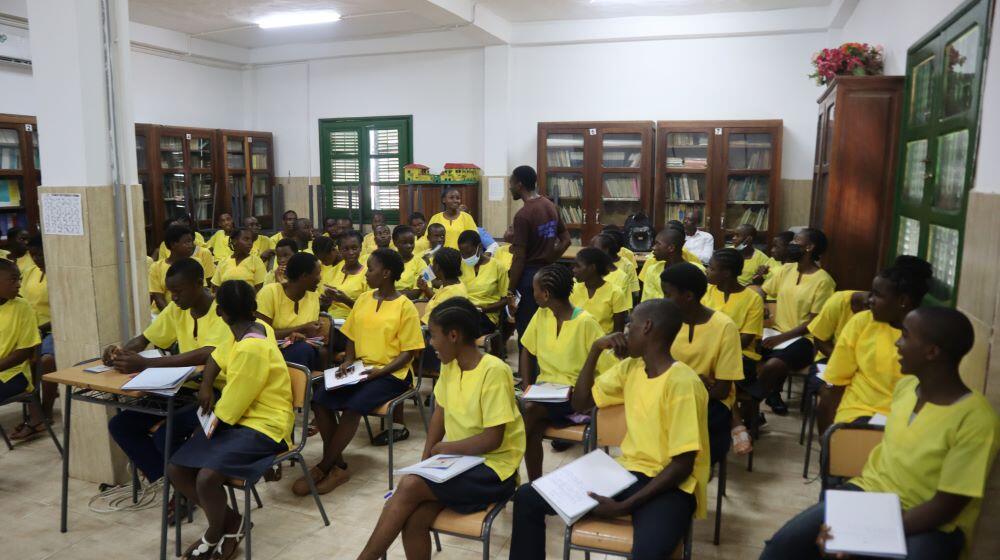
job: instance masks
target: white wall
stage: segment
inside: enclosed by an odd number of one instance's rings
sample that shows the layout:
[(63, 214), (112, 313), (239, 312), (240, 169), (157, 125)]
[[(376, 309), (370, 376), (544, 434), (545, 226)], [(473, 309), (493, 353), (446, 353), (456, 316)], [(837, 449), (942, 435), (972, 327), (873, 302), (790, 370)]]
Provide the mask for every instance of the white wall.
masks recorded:
[(31, 69), (0, 64), (0, 91), (4, 91), (0, 99), (0, 113), (5, 113), (25, 115), (35, 115), (35, 108), (34, 93)]
[(974, 187), (976, 191), (1000, 194), (1000, 158), (995, 156), (1000, 153), (1000, 32), (997, 28), (1000, 23), (1000, 9), (994, 14), (993, 33), (988, 53), (986, 74), (984, 80), (985, 84), (981, 103), (980, 126), (980, 138), (978, 148), (977, 167)]
[(242, 129), (246, 125), (243, 108), (244, 89), (241, 70), (211, 67), (133, 51), (131, 63), (134, 113), (136, 122), (211, 128), (229, 128)]
[(719, 38), (513, 48), (511, 99), (514, 125), (510, 147), (511, 165), (536, 162), (536, 122), (586, 120), (662, 120), (783, 119), (785, 125), (782, 158), (784, 179), (811, 179), (815, 128), (816, 99), (823, 91), (809, 79), (811, 54), (825, 45), (826, 33), (755, 37)]

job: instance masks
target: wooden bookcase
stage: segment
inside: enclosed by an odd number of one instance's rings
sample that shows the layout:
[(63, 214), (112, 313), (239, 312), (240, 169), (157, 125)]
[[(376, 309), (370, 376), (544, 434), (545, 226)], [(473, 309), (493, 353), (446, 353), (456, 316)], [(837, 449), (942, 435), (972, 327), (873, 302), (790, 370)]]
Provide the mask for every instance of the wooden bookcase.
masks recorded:
[(459, 190), (462, 202), (478, 225), (482, 226), (479, 201), (480, 191), (480, 182), (450, 183), (399, 183), (399, 223), (407, 224), (408, 216), (415, 211), (423, 213), (427, 220), (444, 209), (441, 200), (445, 188), (455, 188)]
[(758, 243), (767, 243), (778, 225), (777, 213), (781, 166), (782, 120), (753, 120), (748, 121), (658, 121), (656, 140), (656, 185), (653, 208), (653, 218), (657, 230), (672, 219), (681, 221), (692, 212), (698, 212), (700, 228), (713, 234), (716, 248), (721, 248), (732, 229), (743, 223), (752, 223), (759, 232)]
[(626, 122), (545, 122), (538, 124), (538, 181), (540, 192), (552, 198), (558, 206), (574, 245), (586, 244), (606, 225), (614, 224), (622, 227), (630, 215), (641, 212), (651, 215), (654, 126), (653, 121), (630, 121)]
[(239, 225), (244, 217), (252, 215), (258, 218), (261, 228), (267, 230), (275, 228), (273, 201), (274, 170), (273, 151), (273, 138), (271, 133), (228, 130), (219, 130), (218, 135), (218, 153), (221, 154), (219, 168), (226, 194), (226, 199), (220, 202), (220, 213), (228, 210)]
[(836, 244), (837, 250), (828, 252), (823, 258), (823, 265), (835, 278), (839, 289), (870, 289), (872, 280), (886, 259), (891, 233), (893, 198), (904, 77), (900, 76), (859, 77), (843, 76), (835, 79), (819, 99), (810, 225), (822, 229)]
[(152, 147), (155, 141), (155, 126), (147, 124), (136, 124), (136, 152), (138, 181), (142, 188), (145, 225), (145, 236), (147, 251), (150, 251), (159, 244), (162, 234), (161, 230), (164, 219), (161, 205), (152, 203), (158, 199), (153, 188), (153, 180), (151, 172), (156, 164), (152, 158)]
[(32, 231), (38, 231), (39, 217), (37, 188), (41, 180), (36, 119), (32, 116), (0, 114), (0, 234), (5, 236), (8, 229), (14, 226), (26, 228)]

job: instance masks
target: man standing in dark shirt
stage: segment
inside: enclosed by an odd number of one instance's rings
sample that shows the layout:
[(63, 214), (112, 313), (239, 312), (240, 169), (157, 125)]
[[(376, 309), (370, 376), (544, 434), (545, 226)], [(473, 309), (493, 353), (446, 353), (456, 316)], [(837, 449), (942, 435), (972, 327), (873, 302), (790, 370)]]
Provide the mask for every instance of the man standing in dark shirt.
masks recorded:
[(558, 209), (552, 201), (536, 192), (537, 174), (531, 166), (518, 166), (511, 174), (508, 184), (512, 198), (523, 202), (523, 207), (515, 214), (512, 224), (513, 239), (511, 245), (512, 262), (509, 272), (509, 286), (519, 292), (521, 297), (515, 316), (516, 327), (520, 338), (537, 309), (532, 283), (535, 273), (541, 268), (556, 261), (570, 245), (570, 236), (559, 216)]

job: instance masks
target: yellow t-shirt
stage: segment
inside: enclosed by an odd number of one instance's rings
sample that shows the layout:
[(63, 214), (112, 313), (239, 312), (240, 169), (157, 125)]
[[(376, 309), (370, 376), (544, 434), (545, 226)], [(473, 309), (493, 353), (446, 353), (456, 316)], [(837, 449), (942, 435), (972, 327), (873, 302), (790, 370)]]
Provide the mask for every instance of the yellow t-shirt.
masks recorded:
[(415, 255), (420, 255), (429, 250), (430, 248), (430, 243), (425, 234), (424, 236), (416, 238), (415, 237), (413, 253)]
[[(466, 287), (470, 301), (477, 306), (492, 305), (505, 297), (509, 289), (509, 282), (508, 269), (494, 258), (490, 258), (489, 262), (479, 265), (478, 274), (475, 268), (464, 263), (461, 266), (462, 273), (461, 280)], [(492, 312), (487, 314), (493, 323), (497, 325), (499, 318), (499, 312)]]
[(433, 295), (427, 303), (425, 307), (424, 313), (421, 318), (422, 324), (427, 324), (431, 313), (436, 306), (449, 299), (455, 297), (463, 297), (468, 299), (468, 291), (463, 283), (459, 282), (458, 283), (444, 286), (436, 290)]
[(851, 299), (856, 290), (844, 290), (836, 292), (829, 296), (818, 315), (808, 324), (808, 331), (819, 340), (830, 341), (836, 341), (848, 322), (855, 314), (851, 306)]
[(634, 252), (630, 249), (626, 247), (621, 247), (619, 252), (619, 256), (624, 258), (628, 260), (632, 265), (635, 270), (639, 269), (637, 259)]
[(492, 256), (493, 260), (497, 261), (509, 270), (511, 266), (513, 258), (509, 244), (505, 244), (500, 246)]
[(759, 250), (754, 249), (753, 255), (748, 259), (744, 259), (744, 263), (742, 272), (738, 278), (739, 283), (745, 286), (751, 284), (755, 273), (759, 267), (768, 265), (769, 257), (764, 253)]
[(4, 249), (0, 248), (0, 258), (5, 259), (7, 259), (10, 252)]
[[(407, 297), (400, 296), (391, 301), (376, 300), (374, 291), (369, 291), (360, 295), (341, 329), (342, 333), (354, 342), (356, 359), (361, 360), (364, 364), (380, 367), (386, 365), (405, 351), (416, 351), (424, 348), (424, 341), (417, 309)], [(404, 381), (412, 369), (412, 363), (391, 374)]]
[(274, 244), (269, 237), (262, 235), (258, 235), (253, 244), (251, 251), (251, 255), (259, 256), (263, 253), (274, 248)]
[(591, 296), (588, 289), (584, 283), (580, 282), (575, 283), (569, 299), (575, 307), (585, 310), (597, 320), (605, 334), (612, 332), (614, 325), (614, 316), (619, 313), (628, 312), (632, 307), (632, 297), (620, 287), (605, 281)]
[(421, 258), (417, 257), (415, 253), (409, 261), (404, 262), (404, 269), (400, 279), (394, 284), (398, 291), (416, 289), (417, 285), (417, 281), (427, 265)]
[(742, 354), (755, 361), (760, 360), (760, 356), (756, 351), (756, 341), (762, 337), (763, 331), (763, 301), (757, 292), (746, 288), (742, 292), (730, 294), (728, 302), (726, 301), (724, 292), (711, 283), (701, 301), (705, 306), (724, 313), (735, 323), (740, 335), (747, 334), (753, 335), (755, 338), (751, 345), (742, 349)]
[(708, 395), (704, 385), (692, 368), (681, 362), (675, 362), (667, 371), (652, 379), (646, 374), (644, 361), (639, 358), (628, 358), (620, 362), (596, 379), (592, 392), (596, 405), (600, 408), (623, 404), (628, 429), (621, 446), (622, 455), (616, 460), (627, 470), (655, 477), (670, 464), (673, 457), (693, 451), (697, 452), (693, 472), (677, 488), (696, 497), (696, 518), (705, 518), (707, 510), (707, 487), (710, 465), (707, 419)]
[(291, 382), (286, 363), (272, 337), (246, 337), (224, 349), (217, 348), (211, 356), (220, 367), (220, 376), (224, 373), (227, 380), (220, 396), (214, 407), (215, 414), (221, 421), (231, 425), (242, 425), (264, 434), (273, 440), (291, 446), (291, 433), (294, 426), (294, 419)]
[(601, 325), (588, 312), (576, 308), (573, 318), (563, 322), (557, 334), (557, 319), (549, 308), (539, 308), (528, 324), (521, 342), (525, 349), (537, 358), (539, 373), (536, 383), (546, 382), (574, 386), (594, 341), (605, 335)]
[(895, 344), (901, 335), (901, 331), (884, 322), (875, 321), (869, 310), (857, 314), (850, 320), (838, 339), (824, 375), (825, 382), (833, 385), (846, 387), (835, 417), (835, 422), (849, 422), (859, 417), (872, 415), (876, 413), (889, 414), (894, 387), (903, 376)]
[[(359, 262), (366, 266), (368, 257), (378, 248), (375, 242), (374, 234), (370, 232), (364, 236), (359, 256)], [(394, 250), (396, 250), (394, 243), (390, 240), (388, 248)], [(414, 254), (418, 254), (415, 250)]]
[[(683, 323), (671, 347), (671, 353), (674, 359), (685, 363), (702, 377), (723, 381), (738, 381), (744, 379), (739, 334), (736, 324), (724, 313), (715, 311), (706, 323), (693, 326), (687, 323)], [(735, 399), (735, 385), (722, 403), (731, 409)]]
[(194, 252), (191, 258), (193, 258), (201, 264), (203, 268), (205, 277), (206, 285), (214, 275), (216, 269), (215, 262), (211, 253), (206, 249), (201, 247), (197, 247)]
[(26, 274), (22, 277), (22, 281), (20, 291), (22, 297), (30, 303), (35, 313), (38, 326), (44, 325), (51, 322), (50, 313), (50, 309), (47, 285), (47, 277), (44, 271), (36, 266), (28, 270)]
[[(216, 303), (213, 301), (206, 314), (198, 319), (194, 318), (190, 310), (183, 310), (171, 301), (145, 330), (142, 335), (156, 347), (166, 349), (177, 343), (179, 352), (184, 353), (209, 346), (226, 351), (233, 342), (233, 334), (229, 327), (216, 312)], [(224, 386), (226, 378), (224, 373), (220, 372), (214, 386), (220, 389)]]
[(212, 280), (212, 284), (219, 286), (224, 282), (228, 280), (242, 280), (253, 286), (264, 283), (267, 273), (266, 267), (259, 256), (252, 254), (237, 263), (235, 257), (231, 256), (220, 261)]
[[(283, 231), (279, 231), (269, 237), (271, 247), (276, 247), (278, 242), (285, 238)], [(291, 238), (294, 240), (294, 237)], [(300, 250), (303, 248), (299, 248)]]
[(639, 292), (640, 288), (638, 276), (634, 265), (628, 259), (620, 257), (618, 261), (614, 263), (616, 269), (621, 271), (625, 276), (627, 283), (626, 287), (629, 294)]
[(775, 329), (781, 332), (786, 332), (799, 326), (808, 320), (810, 315), (819, 313), (826, 301), (835, 290), (835, 283), (832, 277), (822, 268), (810, 274), (800, 275), (797, 269), (797, 263), (788, 263), (775, 270), (762, 286), (763, 292), (777, 301), (774, 324)]
[(660, 261), (650, 257), (644, 264), (640, 277), (642, 281), (642, 294), (640, 299), (643, 302), (654, 299), (660, 299), (664, 297), (660, 277), (665, 267), (665, 261)]
[(487, 428), (504, 425), (504, 434), (500, 446), (484, 455), (486, 466), (493, 470), (502, 482), (515, 474), (523, 457), (526, 443), (524, 423), (514, 393), (514, 381), (510, 367), (498, 357), (484, 354), (479, 363), (472, 371), (461, 371), (456, 360), (442, 365), (440, 376), (434, 389), (436, 404), (444, 409), (445, 441), (458, 441), (480, 434)]
[(36, 268), (34, 261), (31, 257), (29, 253), (25, 253), (25, 254), (18, 258), (16, 261), (17, 266), (21, 274), (23, 279), (31, 269)]
[(283, 284), (273, 283), (263, 287), (257, 294), (257, 312), (271, 319), (271, 326), (275, 329), (284, 329), (318, 321), (320, 310), (319, 295), (315, 292), (307, 291), (299, 301), (295, 302), (286, 295)]
[[(338, 289), (356, 301), (361, 294), (370, 289), (366, 279), (366, 268), (363, 263), (359, 271), (351, 275), (344, 272), (345, 261), (341, 262), (333, 266), (331, 270), (322, 276), (322, 284)], [(329, 312), (332, 317), (339, 319), (346, 319), (352, 309), (344, 303), (334, 301), (329, 308)]]
[[(200, 232), (194, 231), (194, 243), (197, 253), (197, 249), (206, 247), (206, 242), (203, 236)], [(170, 251), (166, 248), (165, 242), (161, 242), (158, 253), (158, 260), (166, 260), (170, 255)]]
[(467, 212), (460, 212), (457, 218), (454, 220), (447, 219), (442, 211), (433, 216), (427, 224), (428, 228), (433, 224), (441, 224), (445, 229), (445, 239), (444, 246), (456, 249), (458, 249), (458, 239), (461, 233), (468, 230), (474, 231), (478, 231), (475, 221)]
[(697, 265), (704, 270), (704, 266), (700, 259), (693, 253), (685, 248), (682, 247), (682, 259), (687, 262)]
[(216, 262), (222, 261), (232, 256), (233, 251), (229, 246), (230, 237), (225, 231), (220, 229), (213, 233), (206, 244), (206, 248), (210, 250)]
[(903, 509), (908, 510), (928, 501), (939, 491), (972, 498), (952, 522), (937, 528), (949, 533), (957, 527), (962, 530), (966, 543), (971, 543), (976, 520), (979, 515), (988, 475), (1000, 446), (1000, 418), (982, 393), (974, 392), (945, 407), (926, 402), (919, 412), (911, 418), (917, 400), (918, 378), (907, 375), (896, 384), (882, 442), (873, 449), (860, 476), (849, 481), (870, 492), (890, 492), (898, 495)]
[[(0, 304), (0, 325), (4, 325), (0, 332), (0, 357), (6, 357), (18, 350), (35, 347), (41, 343), (35, 312), (30, 303), (23, 298), (17, 297)], [(26, 360), (0, 372), (0, 382), (6, 383), (19, 374), (23, 374), (27, 380), (29, 391), (33, 389), (30, 360)]]

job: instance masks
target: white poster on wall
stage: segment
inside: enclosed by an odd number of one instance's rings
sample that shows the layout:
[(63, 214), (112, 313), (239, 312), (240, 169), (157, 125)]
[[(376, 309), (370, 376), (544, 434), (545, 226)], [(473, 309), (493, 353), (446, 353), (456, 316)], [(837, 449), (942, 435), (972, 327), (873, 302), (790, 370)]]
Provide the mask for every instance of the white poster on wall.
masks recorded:
[(43, 233), (50, 235), (83, 236), (84, 232), (82, 213), (82, 202), (80, 194), (42, 194), (41, 199), (42, 229)]
[(489, 201), (494, 202), (501, 201), (505, 198), (506, 182), (506, 178), (502, 177), (490, 177), (488, 180), (488, 195)]

